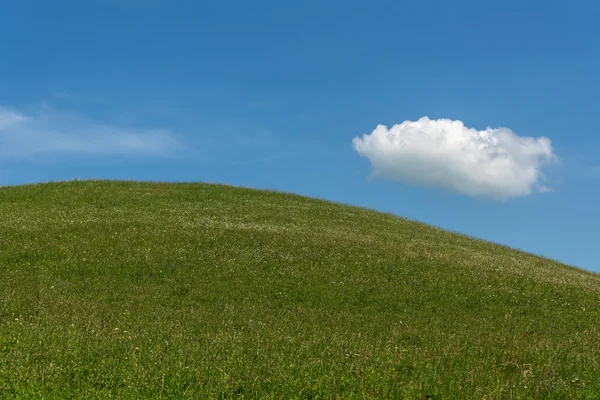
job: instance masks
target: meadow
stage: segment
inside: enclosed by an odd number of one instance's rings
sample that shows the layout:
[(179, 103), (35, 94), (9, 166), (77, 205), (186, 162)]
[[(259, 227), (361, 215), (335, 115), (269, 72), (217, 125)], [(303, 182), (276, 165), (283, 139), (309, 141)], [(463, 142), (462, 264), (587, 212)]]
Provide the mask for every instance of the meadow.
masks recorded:
[(173, 399), (235, 398), (308, 399), (600, 399), (600, 275), (515, 250), (382, 213), (289, 194), (196, 183), (154, 183), (110, 181), (75, 181), (0, 188), (0, 398)]

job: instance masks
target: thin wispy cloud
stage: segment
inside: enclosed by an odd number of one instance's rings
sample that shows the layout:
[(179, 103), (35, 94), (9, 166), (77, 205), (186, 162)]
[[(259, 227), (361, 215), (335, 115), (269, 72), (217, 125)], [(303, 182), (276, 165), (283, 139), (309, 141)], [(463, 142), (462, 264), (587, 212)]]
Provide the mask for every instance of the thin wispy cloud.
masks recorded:
[(519, 136), (509, 128), (488, 128), (482, 131), (466, 127), (461, 121), (445, 119), (431, 120), (427, 116), (415, 121), (406, 121), (388, 128), (380, 124), (371, 134), (353, 138), (353, 149), (371, 162), (373, 169), (372, 177), (381, 177), (427, 187), (435, 187), (451, 190), (457, 193), (475, 197), (483, 197), (503, 201), (512, 197), (527, 196), (536, 191), (542, 193), (552, 191), (543, 184), (544, 178), (542, 167), (547, 164), (558, 161), (549, 139), (545, 137), (536, 138)]
[(25, 121), (26, 118), (22, 115), (12, 110), (7, 109), (0, 107), (0, 130), (6, 129), (19, 123)]
[(83, 114), (61, 111), (46, 107), (41, 108), (30, 113), (25, 113), (21, 111), (0, 106), (0, 158), (7, 160), (50, 155), (85, 155), (108, 156), (166, 156), (173, 155), (182, 145), (176, 134), (167, 130), (157, 129), (134, 129), (97, 121)]

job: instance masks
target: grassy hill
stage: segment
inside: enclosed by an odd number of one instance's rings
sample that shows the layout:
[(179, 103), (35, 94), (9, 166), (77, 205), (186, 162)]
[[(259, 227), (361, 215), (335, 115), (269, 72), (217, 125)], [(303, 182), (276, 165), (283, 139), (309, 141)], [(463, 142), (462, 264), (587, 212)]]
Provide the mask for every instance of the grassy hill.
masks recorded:
[(457, 399), (600, 398), (600, 276), (521, 252), (377, 212), (286, 194), (203, 184), (165, 184), (104, 181), (85, 181), (0, 188), (0, 397), (77, 398), (355, 398)]

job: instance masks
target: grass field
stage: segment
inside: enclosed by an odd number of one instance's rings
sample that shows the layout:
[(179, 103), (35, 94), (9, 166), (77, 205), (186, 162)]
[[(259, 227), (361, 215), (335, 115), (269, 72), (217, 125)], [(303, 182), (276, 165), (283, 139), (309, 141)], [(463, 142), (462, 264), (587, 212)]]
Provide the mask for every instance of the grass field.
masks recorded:
[(446, 399), (600, 399), (600, 276), (521, 252), (380, 213), (287, 194), (203, 184), (167, 184), (102, 181), (83, 181), (0, 188), (0, 398), (166, 398), (179, 399), (226, 398), (320, 399), (357, 398)]

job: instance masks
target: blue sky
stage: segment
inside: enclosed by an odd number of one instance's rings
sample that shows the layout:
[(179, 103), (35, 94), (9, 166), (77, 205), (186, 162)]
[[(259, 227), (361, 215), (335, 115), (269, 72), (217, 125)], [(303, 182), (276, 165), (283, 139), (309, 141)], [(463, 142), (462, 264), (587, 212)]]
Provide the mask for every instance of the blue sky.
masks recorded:
[(207, 181), (293, 192), (381, 210), (564, 261), (591, 270), (600, 271), (600, 258), (597, 248), (600, 231), (600, 139), (597, 118), (600, 107), (600, 29), (594, 19), (600, 8), (595, 2), (515, 1), (493, 2), (471, 1), (305, 1), (171, 2), (157, 0), (34, 1), (5, 2), (0, 7), (0, 185), (80, 178), (101, 178), (176, 181)]

